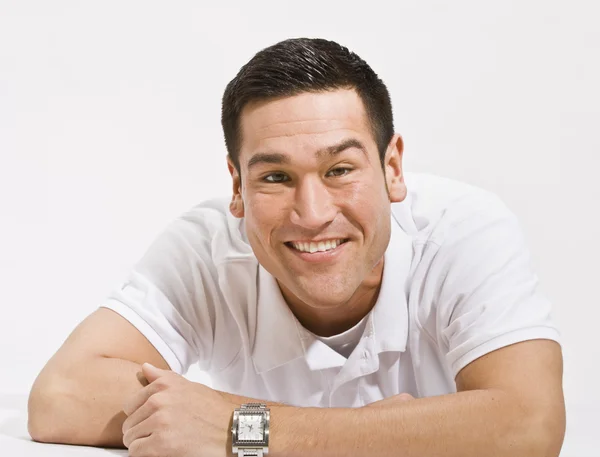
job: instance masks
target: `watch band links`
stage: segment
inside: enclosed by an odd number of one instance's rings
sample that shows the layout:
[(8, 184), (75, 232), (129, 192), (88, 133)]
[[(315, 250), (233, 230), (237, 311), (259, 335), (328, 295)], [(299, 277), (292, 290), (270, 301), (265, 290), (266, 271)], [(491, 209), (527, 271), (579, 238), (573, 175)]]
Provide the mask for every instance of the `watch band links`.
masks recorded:
[(263, 411), (267, 409), (266, 405), (265, 404), (257, 403), (245, 403), (247, 404), (242, 404), (241, 407), (242, 410), (248, 409), (252, 409), (252, 410), (256, 409), (261, 410)]
[(263, 449), (240, 449), (238, 452), (238, 457), (263, 457)]

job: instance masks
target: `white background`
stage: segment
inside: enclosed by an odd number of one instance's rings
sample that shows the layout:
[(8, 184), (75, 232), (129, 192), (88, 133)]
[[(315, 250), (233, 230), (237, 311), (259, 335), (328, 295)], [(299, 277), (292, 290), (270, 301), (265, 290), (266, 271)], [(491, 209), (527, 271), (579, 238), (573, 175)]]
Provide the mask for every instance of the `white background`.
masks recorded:
[(285, 38), (301, 36), (332, 38), (363, 57), (387, 84), (393, 99), (396, 130), (405, 137), (405, 170), (429, 172), (462, 180), (496, 192), (520, 218), (527, 237), (543, 292), (553, 301), (555, 317), (563, 333), (565, 365), (564, 383), (569, 416), (567, 446), (582, 445), (596, 427), (585, 428), (592, 410), (600, 414), (600, 396), (596, 388), (600, 355), (597, 326), (599, 318), (600, 188), (597, 178), (600, 167), (600, 13), (597, 1), (482, 1), (325, 2), (222, 2), (209, 6), (193, 1), (0, 1), (0, 393), (26, 394), (40, 369), (78, 322), (97, 308), (171, 218), (205, 199), (231, 191), (220, 122), (220, 100), (226, 84), (255, 52)]

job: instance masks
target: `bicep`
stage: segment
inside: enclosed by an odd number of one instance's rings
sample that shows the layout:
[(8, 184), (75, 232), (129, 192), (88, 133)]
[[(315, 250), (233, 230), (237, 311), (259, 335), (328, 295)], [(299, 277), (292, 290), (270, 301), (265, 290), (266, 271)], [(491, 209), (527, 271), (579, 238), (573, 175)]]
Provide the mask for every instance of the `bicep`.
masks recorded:
[(115, 358), (129, 361), (139, 364), (149, 362), (158, 367), (169, 370), (169, 366), (157, 350), (139, 330), (123, 317), (117, 313), (107, 308), (98, 308), (77, 326), (51, 360), (52, 365), (57, 369), (66, 373), (80, 361), (96, 357)]
[(517, 400), (524, 411), (539, 417), (557, 432), (564, 431), (565, 417), (565, 409), (562, 382), (563, 372), (563, 361), (561, 347), (556, 341), (542, 339), (536, 339), (513, 344), (491, 352), (473, 361), (460, 370), (456, 377), (457, 391), (480, 390), (501, 390)]
[(491, 388), (515, 388), (519, 390), (536, 390), (540, 381), (547, 381), (554, 392), (562, 385), (563, 364), (561, 347), (556, 341), (541, 339), (536, 339), (517, 343), (493, 351), (475, 360), (463, 368), (455, 377), (458, 391)]

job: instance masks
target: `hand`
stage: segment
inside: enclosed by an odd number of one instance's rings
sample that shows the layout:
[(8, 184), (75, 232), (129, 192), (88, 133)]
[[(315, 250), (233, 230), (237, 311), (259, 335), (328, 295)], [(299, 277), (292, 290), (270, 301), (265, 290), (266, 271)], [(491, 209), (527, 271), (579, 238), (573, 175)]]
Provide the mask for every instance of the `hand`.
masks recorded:
[(167, 456), (176, 457), (196, 456), (201, 452), (204, 457), (225, 457), (231, 454), (230, 426), (233, 411), (237, 406), (227, 400), (221, 393), (201, 384), (192, 382), (171, 371), (157, 368), (149, 364), (143, 364), (142, 371), (149, 384), (128, 398), (123, 409), (127, 417), (123, 425), (123, 443), (129, 450), (129, 456), (134, 457)]

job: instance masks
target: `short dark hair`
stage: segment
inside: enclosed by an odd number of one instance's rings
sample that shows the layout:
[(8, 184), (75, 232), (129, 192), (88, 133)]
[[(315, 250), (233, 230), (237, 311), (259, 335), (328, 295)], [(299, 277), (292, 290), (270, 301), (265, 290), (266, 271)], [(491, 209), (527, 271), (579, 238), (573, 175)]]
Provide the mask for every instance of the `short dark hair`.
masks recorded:
[(249, 102), (266, 100), (281, 97), (297, 95), (304, 92), (317, 92), (341, 89), (355, 89), (363, 103), (379, 153), (382, 166), (387, 147), (394, 133), (392, 108), (389, 93), (384, 83), (364, 60), (336, 42), (318, 38), (296, 38), (285, 40), (259, 51), (249, 62), (244, 65), (226, 87), (222, 100), (222, 114), (221, 119), (228, 155), (240, 173), (239, 153), (242, 140), (241, 136), (240, 119), (242, 110)]

